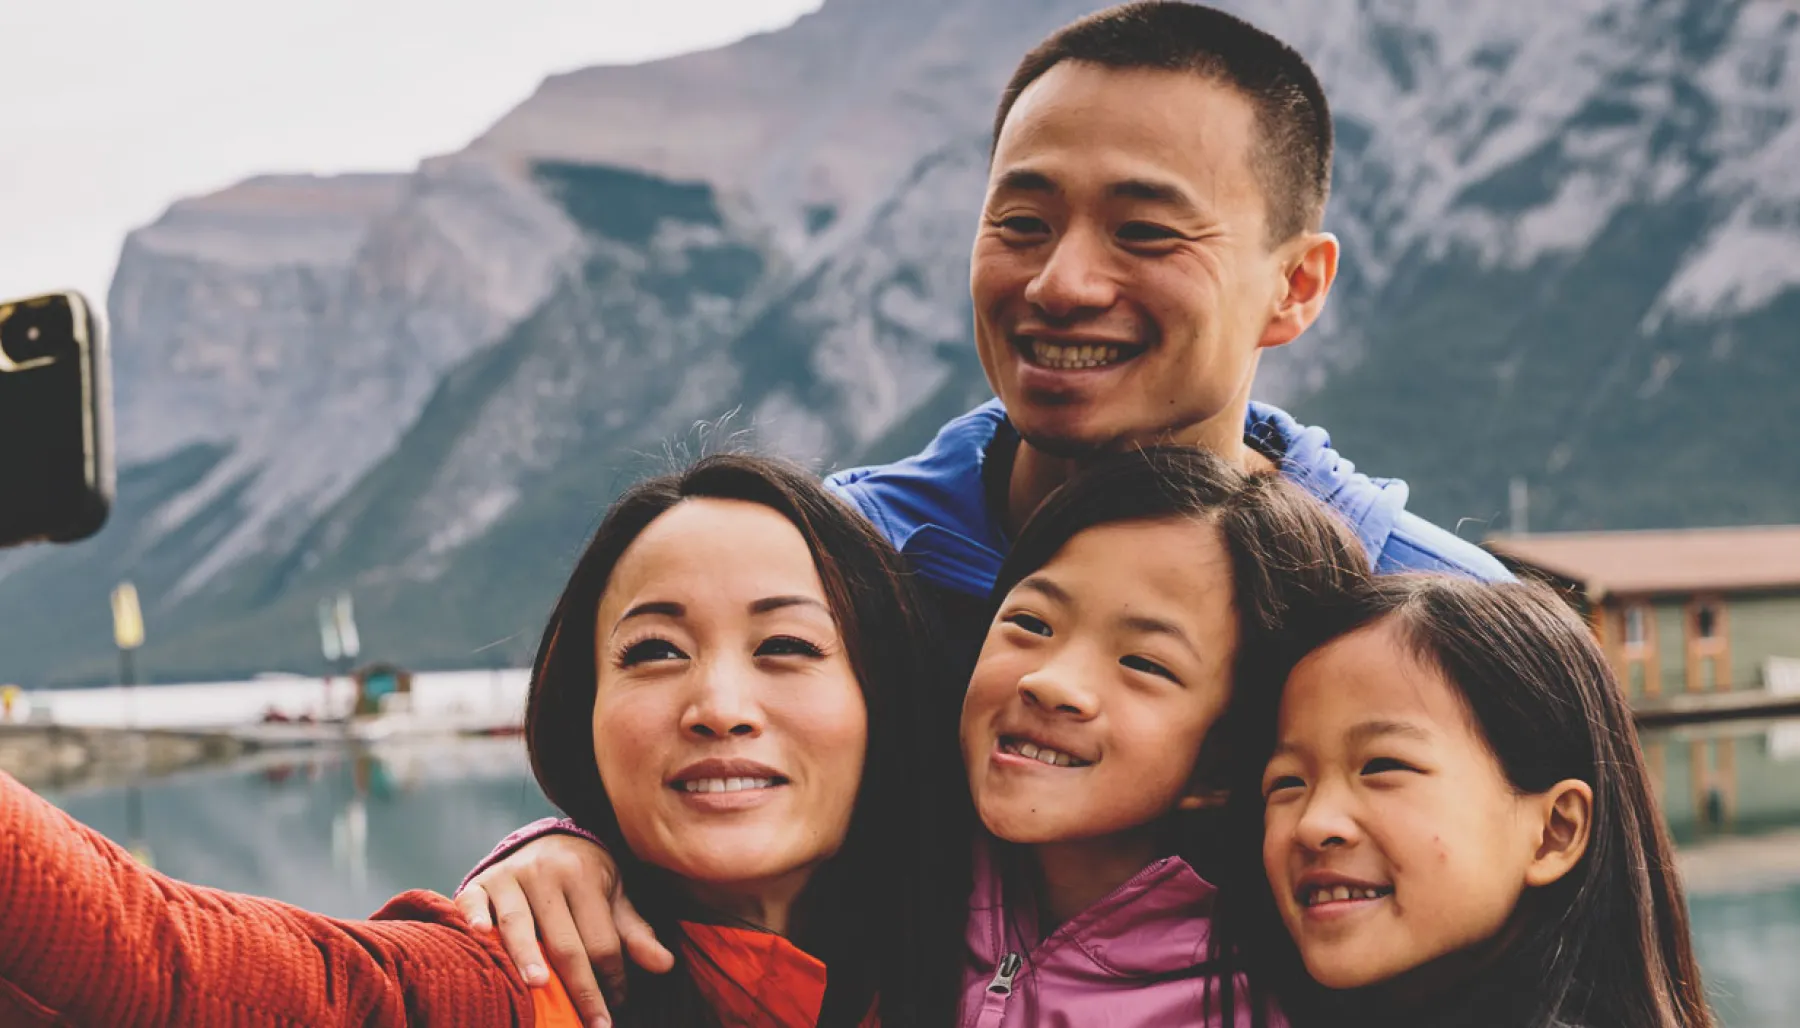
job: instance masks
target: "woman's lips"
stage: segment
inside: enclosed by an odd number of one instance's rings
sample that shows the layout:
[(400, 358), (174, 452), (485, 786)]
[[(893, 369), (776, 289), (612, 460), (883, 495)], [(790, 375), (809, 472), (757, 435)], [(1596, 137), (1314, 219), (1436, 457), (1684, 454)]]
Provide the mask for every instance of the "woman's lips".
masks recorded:
[(708, 758), (686, 765), (666, 782), (667, 787), (676, 792), (687, 804), (703, 810), (739, 810), (760, 805), (789, 784), (789, 778), (769, 765), (745, 759)]

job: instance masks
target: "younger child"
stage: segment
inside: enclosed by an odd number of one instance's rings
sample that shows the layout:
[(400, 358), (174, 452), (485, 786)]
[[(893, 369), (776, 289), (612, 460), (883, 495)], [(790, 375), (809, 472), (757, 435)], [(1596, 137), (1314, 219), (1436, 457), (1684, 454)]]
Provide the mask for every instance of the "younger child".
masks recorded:
[(1276, 908), (1315, 987), (1283, 990), (1283, 1004), (1296, 1024), (1480, 1025), (1498, 1028), (1707, 1028), (1712, 1025), (1690, 941), (1686, 910), (1661, 814), (1654, 802), (1628, 706), (1588, 629), (1553, 592), (1542, 587), (1408, 576), (1380, 579), (1351, 604), (1325, 644), (1296, 665), (1280, 697), (1273, 748), (1263, 771), (1263, 861)]
[[(1295, 607), (1338, 592), (1367, 572), (1367, 558), (1330, 512), (1274, 475), (1248, 476), (1199, 451), (1157, 449), (1120, 456), (1062, 487), (1024, 527), (998, 579), (999, 604), (965, 697), (960, 734), (974, 803), (989, 833), (977, 856), (961, 1022), (965, 1028), (1037, 1025), (1241, 1025), (1281, 1023), (1276, 1013), (1237, 976), (1229, 947), (1209, 937), (1216, 886), (1199, 875), (1207, 814), (1222, 781), (1235, 693), (1274, 693), (1294, 652), (1283, 627)], [(1219, 887), (1262, 892), (1254, 864), (1244, 882), (1216, 881)]]

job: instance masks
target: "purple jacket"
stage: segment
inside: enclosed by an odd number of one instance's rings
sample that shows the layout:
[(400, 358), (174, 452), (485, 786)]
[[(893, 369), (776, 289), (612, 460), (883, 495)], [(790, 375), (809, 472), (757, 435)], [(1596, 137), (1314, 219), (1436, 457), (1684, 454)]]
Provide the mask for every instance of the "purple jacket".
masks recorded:
[[(961, 1028), (1146, 1028), (1169, 1025), (1219, 1026), (1218, 1014), (1202, 1019), (1207, 981), (1214, 980), (1213, 1009), (1219, 1004), (1217, 979), (1194, 970), (1207, 959), (1212, 903), (1216, 890), (1178, 857), (1159, 860), (1036, 944), (1039, 933), (1031, 910), (1008, 910), (1003, 906), (1001, 879), (988, 843), (978, 847), (968, 925), (964, 996), (958, 1023)], [(1236, 987), (1236, 1026), (1252, 1024), (1244, 982), (1238, 980)], [(1285, 1028), (1286, 1020), (1273, 1009), (1265, 1021), (1269, 1028)]]

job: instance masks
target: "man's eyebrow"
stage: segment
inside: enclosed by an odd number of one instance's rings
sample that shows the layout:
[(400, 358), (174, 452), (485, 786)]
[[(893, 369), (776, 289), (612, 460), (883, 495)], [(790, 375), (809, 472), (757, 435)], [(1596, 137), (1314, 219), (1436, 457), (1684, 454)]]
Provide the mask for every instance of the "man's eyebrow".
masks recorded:
[(1113, 183), (1107, 187), (1107, 194), (1115, 198), (1130, 199), (1162, 204), (1197, 211), (1200, 207), (1182, 188), (1172, 183), (1147, 179), (1128, 179)]
[(1032, 575), (1018, 582), (1014, 589), (1028, 589), (1039, 593), (1056, 602), (1066, 605), (1070, 603), (1072, 598), (1069, 592), (1052, 580), (1042, 575)]
[(995, 185), (995, 191), (1022, 192), (1056, 194), (1061, 192), (1060, 188), (1046, 175), (1040, 172), (1023, 168), (1016, 168), (1002, 173)]
[(763, 598), (752, 602), (749, 606), (750, 614), (759, 615), (797, 606), (808, 606), (818, 608), (829, 615), (830, 611), (826, 604), (814, 598), (800, 595), (786, 595)]

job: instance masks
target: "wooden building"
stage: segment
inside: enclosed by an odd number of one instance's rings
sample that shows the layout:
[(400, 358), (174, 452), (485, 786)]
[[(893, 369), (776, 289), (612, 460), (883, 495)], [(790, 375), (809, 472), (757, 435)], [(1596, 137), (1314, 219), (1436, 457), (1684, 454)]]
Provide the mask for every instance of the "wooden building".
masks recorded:
[[(1763, 710), (1800, 700), (1800, 526), (1550, 534), (1493, 537), (1485, 545), (1518, 572), (1548, 579), (1568, 590), (1587, 616), (1639, 715), (1716, 715)], [(1762, 719), (1649, 730), (1642, 735), (1645, 753), (1668, 813), (1679, 834), (1719, 827), (1785, 823), (1800, 802), (1800, 722)]]
[(1719, 529), (1544, 534), (1490, 537), (1486, 546), (1512, 567), (1546, 577), (1570, 589), (1583, 603), (1597, 635), (1632, 698), (1654, 698), (1672, 693), (1787, 688), (1789, 661), (1800, 663), (1800, 525)]

